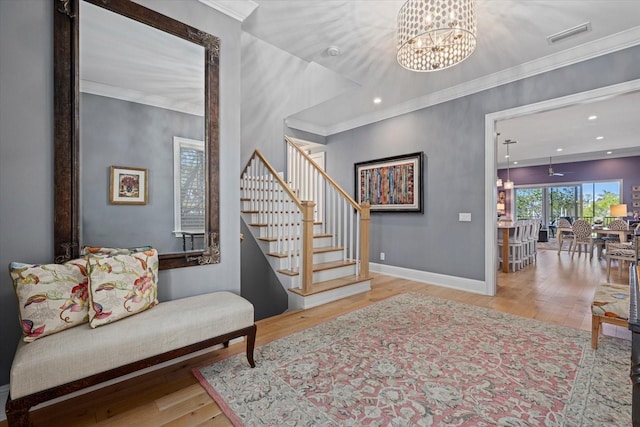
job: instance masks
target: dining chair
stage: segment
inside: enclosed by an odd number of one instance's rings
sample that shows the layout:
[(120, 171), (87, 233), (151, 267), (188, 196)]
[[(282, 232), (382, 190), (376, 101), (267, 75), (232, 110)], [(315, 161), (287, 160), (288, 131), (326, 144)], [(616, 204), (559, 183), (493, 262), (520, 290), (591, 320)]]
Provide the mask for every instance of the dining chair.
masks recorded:
[[(564, 241), (569, 241), (569, 246), (568, 251), (571, 251), (573, 244), (573, 233), (568, 231), (558, 231), (558, 238), (560, 233), (562, 233), (563, 243), (564, 247)], [(557, 228), (560, 229), (560, 228), (571, 229), (573, 225), (565, 218), (559, 218)], [(559, 248), (558, 255), (561, 249), (563, 248)]]
[[(620, 219), (616, 219), (616, 220), (611, 221), (608, 228), (611, 230), (628, 231), (629, 229), (628, 223), (624, 220)], [(610, 236), (606, 236), (603, 238), (607, 241), (620, 241), (618, 235), (614, 235)]]
[(630, 242), (606, 242), (605, 250), (605, 254), (607, 265), (607, 281), (608, 283), (610, 278), (611, 260), (617, 260), (618, 264), (618, 273), (620, 277), (622, 273), (622, 265), (625, 261), (634, 262), (637, 260), (636, 250), (634, 241)]
[[(594, 242), (597, 247), (598, 254), (598, 258), (601, 258), (602, 254), (602, 250), (604, 249), (607, 242), (620, 242), (620, 238), (619, 235), (604, 235), (602, 236), (598, 235)], [(614, 219), (609, 223), (608, 228), (611, 230), (628, 231), (628, 224), (625, 220), (619, 219)]]
[(573, 234), (573, 246), (571, 254), (572, 259), (575, 254), (576, 249), (578, 249), (580, 255), (582, 252), (582, 247), (585, 246), (585, 253), (588, 246), (589, 250), (590, 258), (593, 258), (594, 240), (592, 236), (592, 231), (591, 224), (585, 220), (580, 219), (575, 221), (572, 226)]

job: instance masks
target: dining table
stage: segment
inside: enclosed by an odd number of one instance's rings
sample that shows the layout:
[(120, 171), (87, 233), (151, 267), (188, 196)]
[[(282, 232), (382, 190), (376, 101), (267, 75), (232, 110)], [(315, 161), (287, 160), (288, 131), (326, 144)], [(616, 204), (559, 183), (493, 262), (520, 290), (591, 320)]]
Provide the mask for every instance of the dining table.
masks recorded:
[[(602, 235), (615, 235), (619, 236), (619, 242), (626, 242), (627, 238), (628, 230), (620, 230), (610, 229), (606, 227), (596, 226), (592, 226), (591, 229), (593, 234)], [(564, 234), (567, 232), (572, 233), (573, 229), (569, 227), (558, 227), (557, 230), (558, 254), (560, 254), (562, 247), (564, 239)]]

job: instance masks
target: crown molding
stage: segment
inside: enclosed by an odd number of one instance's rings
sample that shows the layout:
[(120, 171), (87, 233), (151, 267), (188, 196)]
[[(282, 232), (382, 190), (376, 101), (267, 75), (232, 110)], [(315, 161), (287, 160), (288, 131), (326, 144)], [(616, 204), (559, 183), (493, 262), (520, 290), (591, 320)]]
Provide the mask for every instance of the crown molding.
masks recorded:
[(129, 88), (124, 88), (108, 85), (87, 80), (80, 80), (80, 87), (79, 89), (81, 93), (86, 93), (132, 102), (198, 116), (204, 117), (204, 105), (201, 103), (196, 104), (186, 103), (179, 103), (172, 99), (154, 94), (149, 94)]
[(290, 128), (312, 133), (318, 135), (323, 136), (327, 136), (327, 128), (310, 122), (290, 117), (284, 120), (285, 125)]
[(216, 10), (242, 23), (258, 6), (257, 3), (251, 0), (198, 0), (203, 4)]
[(435, 105), (529, 77), (581, 62), (638, 45), (640, 41), (640, 25), (621, 32), (519, 65), (423, 96), (412, 99), (385, 109), (326, 127), (287, 117), (286, 122), (296, 123), (296, 129), (312, 132), (322, 136), (328, 136)]

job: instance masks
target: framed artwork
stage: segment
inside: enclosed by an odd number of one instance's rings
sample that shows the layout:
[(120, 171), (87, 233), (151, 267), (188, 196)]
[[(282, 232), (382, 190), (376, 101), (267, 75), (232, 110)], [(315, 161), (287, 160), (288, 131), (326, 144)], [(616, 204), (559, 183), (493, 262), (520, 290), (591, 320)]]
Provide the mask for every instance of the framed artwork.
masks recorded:
[(640, 185), (636, 185), (632, 186), (632, 191), (636, 192), (640, 192)]
[(634, 201), (633, 203), (633, 207), (635, 208), (640, 207), (640, 201)]
[(148, 176), (147, 169), (130, 167), (110, 166), (110, 204), (134, 204), (145, 205), (148, 201)]
[(633, 193), (632, 195), (632, 199), (640, 199), (640, 193)]
[(420, 152), (357, 163), (354, 166), (355, 178), (355, 199), (358, 204), (366, 202), (370, 203), (372, 212), (423, 212), (423, 160), (424, 154)]

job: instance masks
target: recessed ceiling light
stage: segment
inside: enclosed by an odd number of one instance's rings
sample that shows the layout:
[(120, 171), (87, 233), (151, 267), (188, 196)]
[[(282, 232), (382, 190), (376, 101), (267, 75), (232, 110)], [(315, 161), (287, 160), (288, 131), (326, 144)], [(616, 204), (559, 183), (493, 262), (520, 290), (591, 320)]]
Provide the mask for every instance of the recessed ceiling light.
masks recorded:
[(326, 51), (329, 56), (337, 56), (341, 54), (341, 51), (339, 47), (335, 46), (329, 46)]
[(557, 148), (556, 151), (559, 152), (563, 151), (563, 148)]
[(508, 155), (503, 156), (506, 158), (507, 158), (511, 157)]
[(602, 136), (598, 136), (597, 135), (596, 140), (601, 140), (605, 138)]
[(519, 163), (517, 162), (519, 161), (514, 161), (513, 163), (514, 165)]
[(380, 104), (382, 101), (380, 97), (375, 97), (373, 100), (374, 104)]
[(612, 151), (607, 151), (606, 154), (612, 154)]
[(598, 118), (598, 116), (596, 115), (592, 115), (588, 117), (588, 120), (594, 120)]

